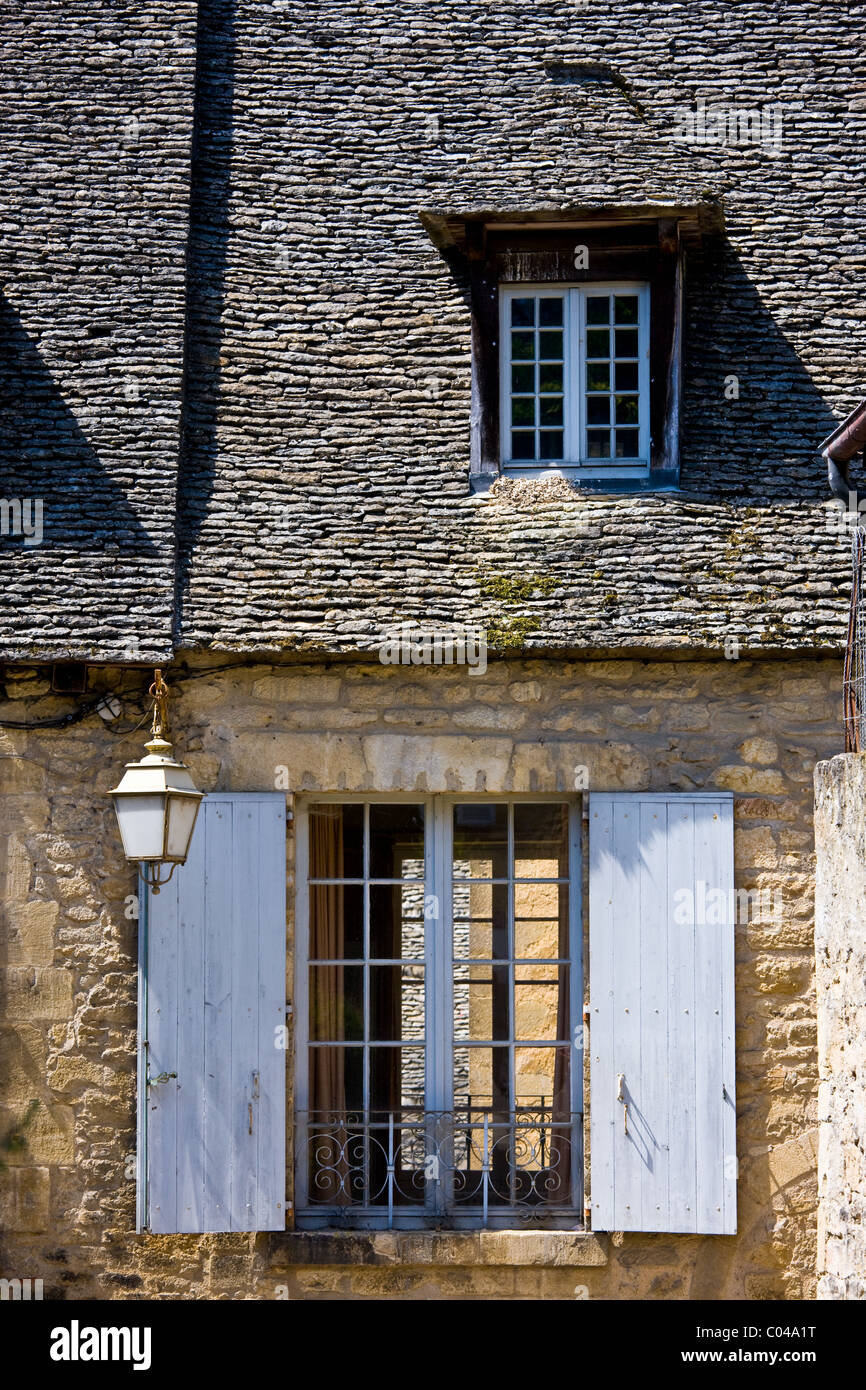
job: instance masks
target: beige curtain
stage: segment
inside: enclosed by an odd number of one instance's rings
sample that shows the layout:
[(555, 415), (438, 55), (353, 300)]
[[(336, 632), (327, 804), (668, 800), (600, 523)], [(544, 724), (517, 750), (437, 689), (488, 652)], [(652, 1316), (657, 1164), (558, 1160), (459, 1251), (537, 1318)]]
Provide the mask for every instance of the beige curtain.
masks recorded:
[[(310, 1106), (314, 1125), (312, 1151), (311, 1195), (316, 1202), (343, 1204), (349, 1202), (348, 1179), (345, 1068), (345, 1050), (341, 1047), (314, 1047), (310, 1049)], [(344, 889), (341, 884), (311, 884), (310, 919), (310, 958), (332, 960), (344, 957)], [(344, 966), (340, 965), (310, 970), (310, 1010), (314, 1038), (334, 1042), (345, 1038)], [(334, 879), (343, 877), (343, 831), (341, 806), (319, 806), (310, 816), (310, 877)]]
[[(550, 1164), (554, 1180), (549, 1200), (553, 1202), (569, 1203), (572, 1199), (571, 1188), (571, 1161), (573, 1138), (571, 1116), (571, 1096), (570, 1073), (572, 1050), (570, 1046), (556, 1048), (552, 1116)], [(570, 965), (563, 964), (558, 967), (557, 1039), (570, 1039)], [(569, 895), (577, 890), (575, 885), (570, 885), (568, 894), (560, 894), (558, 921), (558, 957), (565, 962), (569, 959)], [(560, 849), (560, 874), (568, 871), (567, 817), (563, 816), (563, 842)]]

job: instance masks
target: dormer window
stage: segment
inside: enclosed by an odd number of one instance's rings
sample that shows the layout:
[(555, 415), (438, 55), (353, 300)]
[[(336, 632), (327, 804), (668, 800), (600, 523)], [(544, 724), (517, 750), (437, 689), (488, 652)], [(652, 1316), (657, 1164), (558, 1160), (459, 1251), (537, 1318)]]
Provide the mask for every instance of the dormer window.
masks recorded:
[(579, 285), (517, 284), (500, 289), (500, 432), (502, 468), (510, 473), (529, 476), (550, 468), (587, 470), (597, 477), (646, 477), (650, 469), (649, 357), (650, 287), (647, 283), (621, 281)]
[(704, 237), (715, 237), (724, 229), (721, 206), (709, 200), (695, 205), (654, 205), (508, 211), (423, 211), (420, 219), (467, 289), (472, 315), (472, 391), (468, 421), (471, 490), (485, 490), (496, 477), (562, 475), (590, 489), (620, 492), (679, 487), (679, 447), (686, 256), (700, 255)]

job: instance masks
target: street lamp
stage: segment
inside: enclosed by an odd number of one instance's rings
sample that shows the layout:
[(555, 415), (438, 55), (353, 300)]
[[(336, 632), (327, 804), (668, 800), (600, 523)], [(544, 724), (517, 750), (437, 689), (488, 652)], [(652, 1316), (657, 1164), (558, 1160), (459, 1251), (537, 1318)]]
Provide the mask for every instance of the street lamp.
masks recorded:
[[(157, 669), (149, 693), (153, 699), (152, 737), (146, 744), (147, 755), (138, 762), (128, 763), (120, 784), (109, 793), (113, 800), (126, 860), (141, 864), (144, 880), (157, 894), (161, 886), (169, 881), (176, 865), (186, 863), (198, 810), (203, 794), (197, 790), (185, 765), (174, 758), (171, 743), (166, 740), (168, 690), (162, 678), (161, 670)], [(171, 865), (167, 875), (161, 879), (159, 868), (164, 865)]]

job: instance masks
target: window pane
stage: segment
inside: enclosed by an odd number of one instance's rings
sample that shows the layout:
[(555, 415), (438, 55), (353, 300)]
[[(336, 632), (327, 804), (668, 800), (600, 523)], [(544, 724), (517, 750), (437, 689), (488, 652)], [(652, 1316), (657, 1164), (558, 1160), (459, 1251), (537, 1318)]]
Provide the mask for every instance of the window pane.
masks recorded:
[(509, 983), (509, 967), (494, 965), (469, 965), (461, 963), (454, 967), (453, 1003), (454, 1007), (454, 1038), (483, 1042), (508, 1040), (510, 1034)]
[(372, 959), (424, 959), (425, 924), (423, 916), (424, 904), (424, 885), (422, 881), (410, 882), (399, 885), (371, 885), (369, 890), (370, 902), (370, 955)]
[(389, 805), (373, 804), (370, 808), (370, 878), (404, 878), (423, 879), (424, 865), (424, 805)]
[(511, 369), (512, 379), (512, 391), (516, 393), (535, 392), (535, 367), (531, 365), (513, 365)]
[(468, 1047), (454, 1046), (454, 1088), (455, 1110), (493, 1107), (506, 1113), (510, 1108), (509, 1052), (507, 1047)]
[(420, 965), (407, 966), (370, 966), (370, 1038), (376, 1041), (393, 1041), (425, 1038), (425, 1011), (424, 968)]
[(615, 419), (617, 424), (637, 424), (639, 420), (638, 396), (625, 396), (617, 395), (616, 400), (616, 406)]
[(540, 417), (539, 424), (544, 425), (557, 425), (562, 426), (564, 422), (563, 412), (564, 406), (562, 397), (542, 397), (540, 403)]
[(533, 326), (535, 321), (534, 317), (535, 303), (534, 298), (528, 297), (526, 298), (513, 298), (511, 302), (511, 322), (513, 327), (520, 327)]
[(515, 1108), (528, 1107), (543, 1109), (561, 1109), (562, 1116), (567, 1116), (570, 1108), (569, 1088), (567, 1084), (569, 1052), (568, 1047), (534, 1047), (515, 1048)]
[(610, 424), (610, 396), (588, 396), (587, 401), (587, 419), (589, 424)]
[(610, 367), (607, 363), (587, 365), (586, 371), (587, 391), (608, 391), (610, 387)]
[(629, 391), (638, 389), (638, 363), (617, 363), (615, 367), (616, 391)]
[(512, 398), (512, 424), (518, 426), (522, 425), (535, 426), (535, 397), (529, 398)]
[(402, 1107), (422, 1108), (424, 1103), (424, 1050), (421, 1045), (371, 1048), (368, 1053), (369, 1061), (370, 1111), (378, 1113), (379, 1118), (386, 1120), (389, 1113), (394, 1113)]
[(337, 885), (311, 884), (310, 889), (310, 958), (328, 960), (359, 958), (364, 955), (364, 885)]
[(533, 332), (514, 331), (511, 335), (511, 353), (512, 359), (533, 359), (535, 355), (535, 336)]
[(363, 1041), (364, 1031), (363, 1004), (363, 966), (331, 966), (309, 967), (309, 995), (310, 1039), (317, 1041)]
[(541, 331), (539, 335), (539, 355), (540, 359), (561, 360), (563, 355), (563, 335), (561, 331)]
[(511, 456), (513, 460), (534, 460), (536, 455), (535, 446), (535, 431), (512, 431), (512, 443)]
[(515, 1040), (550, 1041), (568, 1041), (570, 1029), (568, 1010), (568, 990), (567, 967), (545, 965), (515, 966), (514, 1006)]
[(453, 831), (454, 839), (454, 860), (467, 861), (468, 871), (465, 876), (471, 878), (507, 878), (507, 806), (502, 803), (460, 804), (454, 807)]
[(318, 1114), (341, 1114), (348, 1110), (360, 1111), (363, 1106), (364, 1049), (360, 1047), (344, 1047), (330, 1048), (311, 1046), (309, 1053), (309, 1090), (311, 1111)]
[(588, 296), (586, 302), (586, 316), (587, 324), (607, 324), (609, 320), (609, 295), (602, 296)]
[(568, 885), (536, 882), (515, 883), (514, 892), (514, 954), (517, 959), (566, 959), (569, 953), (568, 918)]
[(333, 805), (329, 804), (317, 804), (310, 807), (310, 878), (363, 878), (363, 839), (364, 807), (360, 804)]
[(589, 329), (586, 334), (587, 342), (587, 355), (591, 358), (606, 358), (610, 357), (609, 345), (610, 335), (607, 329)]
[(616, 458), (639, 458), (639, 431), (628, 429), (616, 430)]
[(454, 959), (503, 959), (508, 957), (508, 884), (471, 883), (456, 877), (453, 884)]
[(615, 296), (614, 302), (615, 306), (614, 318), (617, 325), (638, 324), (638, 307), (639, 301), (637, 296)]
[(539, 322), (542, 327), (550, 327), (561, 326), (563, 322), (563, 297), (557, 297), (553, 298), (545, 297), (539, 300)]
[(614, 333), (615, 343), (615, 357), (625, 357), (636, 358), (638, 354), (638, 333), (636, 329), (616, 329)]
[(589, 458), (605, 458), (610, 456), (610, 440), (609, 431), (603, 430), (587, 430), (588, 454)]
[(515, 804), (514, 811), (514, 877), (543, 878), (565, 878), (568, 874), (568, 806), (560, 803), (542, 804)]
[(563, 432), (542, 430), (539, 436), (539, 458), (547, 460), (561, 460), (563, 456)]
[[(561, 365), (544, 364), (539, 367), (539, 392), (555, 393), (563, 391), (563, 369)], [(525, 370), (521, 368), (516, 370)]]

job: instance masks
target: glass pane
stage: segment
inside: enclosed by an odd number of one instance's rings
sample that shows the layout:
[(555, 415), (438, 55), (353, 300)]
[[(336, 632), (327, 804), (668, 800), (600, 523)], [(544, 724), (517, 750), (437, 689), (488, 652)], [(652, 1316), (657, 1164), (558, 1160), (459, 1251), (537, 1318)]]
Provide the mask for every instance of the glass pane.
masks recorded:
[(513, 365), (511, 369), (512, 383), (512, 391), (516, 393), (525, 392), (535, 392), (535, 367), (531, 365)]
[(419, 1039), (425, 1038), (425, 1013), (424, 968), (420, 965), (407, 966), (370, 966), (370, 1039), (377, 1041), (393, 1041)]
[(324, 1048), (312, 1045), (309, 1051), (309, 1091), (311, 1112), (322, 1115), (331, 1114), (341, 1114), (347, 1110), (361, 1110), (363, 1103), (364, 1048), (358, 1047)]
[(364, 885), (337, 885), (311, 884), (310, 889), (310, 958), (329, 960), (362, 958), (364, 954)]
[(591, 358), (608, 358), (610, 354), (609, 349), (609, 331), (605, 329), (589, 329), (587, 333), (587, 355)]
[(615, 367), (616, 391), (630, 391), (638, 389), (638, 363), (617, 363)]
[(638, 396), (623, 396), (617, 395), (616, 400), (616, 406), (615, 419), (617, 424), (638, 424), (639, 418)]
[(534, 431), (512, 431), (512, 445), (511, 456), (513, 460), (535, 460), (535, 436)]
[(568, 1009), (568, 994), (567, 967), (544, 965), (515, 966), (515, 996), (514, 1011), (516, 1040), (550, 1041), (568, 1041), (570, 1029)]
[(539, 336), (539, 358), (544, 359), (561, 360), (563, 355), (563, 335), (561, 331), (540, 331)]
[(453, 884), (454, 959), (507, 959), (509, 954), (507, 925), (508, 917), (508, 889), (506, 884), (472, 883), (456, 877)]
[(639, 434), (638, 430), (625, 429), (616, 431), (616, 458), (639, 458)]
[(551, 803), (547, 804), (517, 804), (514, 808), (514, 875), (519, 878), (566, 878), (568, 874), (568, 809), (566, 804)]
[(472, 1111), (494, 1108), (506, 1112), (510, 1109), (509, 1054), (507, 1047), (468, 1047), (454, 1046), (454, 1092), (455, 1118), (459, 1120), (459, 1111), (465, 1112), (467, 1107)]
[(476, 878), (507, 878), (507, 806), (502, 803), (462, 804), (454, 806), (453, 834), (454, 838), (454, 860), (466, 861), (469, 870), (459, 877)]
[(535, 354), (535, 336), (533, 332), (514, 331), (511, 335), (511, 357), (518, 360), (525, 359), (533, 360)]
[(608, 364), (587, 365), (586, 373), (587, 391), (608, 391), (610, 387), (610, 368)]
[(563, 369), (561, 365), (544, 364), (539, 367), (539, 392), (546, 392), (555, 393), (563, 391)]
[(587, 324), (607, 324), (609, 320), (609, 295), (602, 296), (588, 296), (586, 302), (586, 316)]
[(610, 396), (588, 396), (587, 401), (587, 419), (589, 424), (610, 424)]
[(363, 1040), (363, 966), (332, 966), (309, 967), (309, 999), (310, 1039), (317, 1041)]
[(541, 298), (539, 302), (539, 324), (543, 327), (550, 327), (561, 326), (563, 322), (563, 300), (560, 296), (555, 298)]
[(514, 298), (511, 302), (511, 323), (514, 328), (534, 325), (534, 318), (535, 302), (533, 298)]
[(605, 458), (610, 456), (610, 439), (609, 432), (605, 430), (587, 430), (588, 458)]
[(310, 878), (363, 878), (363, 837), (364, 809), (362, 804), (317, 804), (310, 807)]
[(422, 879), (424, 872), (424, 805), (385, 805), (375, 804), (370, 806), (370, 878), (401, 878)]
[(636, 329), (616, 329), (614, 333), (615, 343), (615, 356), (620, 357), (628, 357), (635, 358), (638, 354), (638, 333)]
[(454, 966), (453, 1004), (454, 1010), (454, 1038), (476, 1041), (500, 1041), (509, 1039), (510, 1025), (509, 992), (509, 967), (494, 965), (469, 965), (461, 963)]
[(399, 885), (371, 885), (369, 890), (370, 898), (370, 955), (372, 959), (408, 959), (423, 960), (425, 935), (424, 908), (424, 881), (410, 882)]
[(524, 1107), (540, 1111), (551, 1111), (559, 1098), (562, 1102), (563, 1119), (568, 1115), (569, 1092), (566, 1080), (568, 1069), (569, 1048), (541, 1047), (532, 1048), (515, 1048), (515, 1108), (519, 1110)]
[(568, 957), (568, 885), (536, 882), (515, 883), (514, 955), (519, 959), (564, 959)]
[(512, 398), (512, 424), (517, 426), (526, 425), (535, 427), (535, 398)]
[(370, 1110), (379, 1113), (377, 1117), (386, 1120), (389, 1113), (396, 1113), (403, 1107), (424, 1108), (424, 1050), (421, 1045), (403, 1047), (378, 1047), (369, 1049)]
[(539, 437), (539, 458), (547, 460), (559, 460), (563, 458), (563, 432), (542, 430)]
[(639, 301), (637, 296), (618, 296), (614, 300), (615, 309), (614, 316), (616, 325), (638, 324), (638, 307)]
[(563, 397), (543, 397), (540, 401), (540, 417), (539, 424), (544, 425), (557, 425), (562, 426), (564, 422), (563, 413)]

